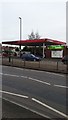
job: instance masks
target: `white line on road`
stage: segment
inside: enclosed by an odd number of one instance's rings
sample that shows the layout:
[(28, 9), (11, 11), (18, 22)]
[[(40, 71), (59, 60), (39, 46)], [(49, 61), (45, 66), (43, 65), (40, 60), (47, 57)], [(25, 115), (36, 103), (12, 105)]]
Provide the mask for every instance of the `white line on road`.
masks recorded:
[(65, 114), (51, 107), (40, 101), (34, 98), (32, 98), (32, 100), (45, 107), (57, 113), (66, 118), (68, 118), (68, 115)]
[(26, 76), (21, 76), (19, 77), (28, 78), (27, 76)]
[(68, 88), (67, 86), (59, 85), (55, 85), (54, 83), (54, 86), (62, 88)]
[[(40, 101), (34, 98), (31, 98), (32, 100), (38, 103), (51, 110), (63, 116), (64, 117), (68, 118), (68, 116), (61, 112), (49, 106), (44, 103), (43, 103)], [(9, 92), (0, 90), (1, 93), (3, 93), (16, 96), (19, 97), (26, 98), (30, 98), (27, 96), (22, 95)], [(40, 112), (39, 114), (41, 115)], [(16, 104), (16, 103), (15, 102), (15, 104)], [(36, 114), (36, 111), (35, 112)]]
[(38, 112), (25, 106), (13, 101), (9, 100), (5, 98), (3, 98), (4, 100), (16, 105), (20, 107), (25, 108), (25, 109), (30, 111), (36, 114), (46, 118), (50, 119), (50, 117)]
[(21, 76), (9, 74), (5, 74), (1, 73), (0, 74), (2, 74), (7, 76), (18, 77), (29, 78), (26, 76)]
[(18, 77), (19, 77), (21, 76), (9, 74), (0, 73), (1, 74), (7, 76)]
[(49, 85), (51, 85), (51, 84), (40, 80), (29, 77), (28, 79), (38, 82)]
[(27, 78), (34, 81), (45, 84), (50, 85), (51, 85), (51, 84), (40, 80), (29, 77), (25, 76), (21, 76), (8, 74), (2, 74), (5, 75), (15, 77), (20, 77)]
[(0, 90), (1, 93), (3, 93), (15, 96), (24, 98), (28, 98), (28, 96), (26, 96), (18, 94), (13, 93)]
[[(49, 85), (50, 85), (52, 84), (41, 80), (36, 79), (26, 76), (21, 76), (9, 74), (0, 73), (0, 74), (13, 77), (20, 77), (31, 80), (44, 84)], [(52, 85), (57, 87), (64, 88), (68, 88), (67, 86), (61, 85), (54, 85), (56, 84)]]

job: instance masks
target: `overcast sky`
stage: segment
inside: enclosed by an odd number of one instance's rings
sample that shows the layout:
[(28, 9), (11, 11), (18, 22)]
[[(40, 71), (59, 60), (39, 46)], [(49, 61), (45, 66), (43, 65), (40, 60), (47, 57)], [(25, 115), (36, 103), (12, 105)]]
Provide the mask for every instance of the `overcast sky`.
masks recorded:
[(19, 17), (23, 18), (22, 19), (22, 39), (28, 39), (28, 35), (30, 34), (33, 29), (34, 33), (38, 32), (40, 34), (41, 38), (48, 38), (62, 41), (66, 42), (66, 1), (64, 0), (15, 0), (2, 0), (2, 2), (0, 2), (0, 14), (1, 18), (0, 23), (0, 30), (1, 34), (0, 37), (0, 41), (17, 40), (21, 39), (20, 38), (19, 31), (19, 22), (20, 24)]

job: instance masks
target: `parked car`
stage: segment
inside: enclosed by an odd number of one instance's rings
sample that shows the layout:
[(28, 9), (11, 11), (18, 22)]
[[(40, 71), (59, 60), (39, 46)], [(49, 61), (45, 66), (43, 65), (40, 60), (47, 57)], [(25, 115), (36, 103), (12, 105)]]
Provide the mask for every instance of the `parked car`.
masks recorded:
[(68, 64), (68, 55), (67, 55), (62, 58), (62, 62), (65, 64)]
[(29, 53), (30, 54), (24, 54), (20, 57), (24, 60), (29, 61), (40, 61), (41, 59), (41, 58)]

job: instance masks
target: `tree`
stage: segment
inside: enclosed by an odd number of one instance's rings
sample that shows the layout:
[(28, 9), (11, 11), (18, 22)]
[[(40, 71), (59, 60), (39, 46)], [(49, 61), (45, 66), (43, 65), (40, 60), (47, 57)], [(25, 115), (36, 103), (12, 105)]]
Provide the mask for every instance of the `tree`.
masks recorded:
[[(37, 55), (42, 56), (42, 48), (40, 47), (32, 46), (34, 47), (29, 47), (28, 50), (29, 51), (33, 54)], [(37, 32), (34, 34), (33, 30), (30, 35), (28, 35), (29, 40), (31, 40), (40, 39), (40, 36), (38, 32)]]
[(33, 30), (29, 36), (28, 34), (28, 38), (31, 40), (35, 39), (35, 36)]
[(29, 36), (28, 34), (28, 38), (31, 40), (38, 39), (40, 39), (40, 36), (38, 32), (37, 32), (34, 34), (33, 30)]
[(38, 32), (36, 32), (35, 37), (35, 39), (40, 39), (40, 36)]

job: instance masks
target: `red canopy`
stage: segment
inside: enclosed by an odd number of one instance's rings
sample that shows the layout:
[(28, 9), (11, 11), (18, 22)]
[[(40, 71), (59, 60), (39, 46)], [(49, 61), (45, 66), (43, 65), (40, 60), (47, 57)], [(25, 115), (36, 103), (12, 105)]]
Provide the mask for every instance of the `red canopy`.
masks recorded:
[(67, 43), (56, 40), (49, 39), (45, 38), (47, 39), (42, 39), (28, 40), (24, 40), (12, 41), (8, 41), (2, 42), (2, 44), (6, 44), (15, 45), (20, 45), (21, 44), (23, 46), (27, 45), (30, 46), (37, 46), (41, 45), (42, 46), (44, 42), (45, 44), (46, 45), (63, 45)]

